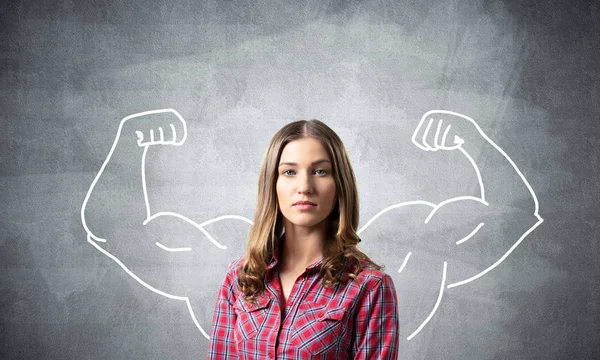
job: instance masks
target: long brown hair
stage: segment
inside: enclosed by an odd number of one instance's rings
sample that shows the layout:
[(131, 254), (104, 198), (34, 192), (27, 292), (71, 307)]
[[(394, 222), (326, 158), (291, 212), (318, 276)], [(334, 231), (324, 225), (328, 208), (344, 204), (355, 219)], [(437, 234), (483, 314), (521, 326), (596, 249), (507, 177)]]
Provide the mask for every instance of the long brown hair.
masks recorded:
[[(377, 269), (383, 269), (355, 246), (361, 241), (356, 231), (359, 221), (359, 202), (355, 176), (345, 148), (339, 136), (329, 127), (318, 119), (293, 121), (282, 127), (272, 138), (265, 153), (259, 174), (257, 202), (254, 215), (254, 220), (249, 232), (244, 264), (240, 268), (238, 283), (246, 301), (253, 302), (257, 296), (265, 290), (264, 280), (268, 265), (274, 253), (278, 253), (279, 238), (283, 233), (283, 216), (278, 207), (276, 184), (278, 177), (278, 166), (283, 149), (289, 142), (306, 137), (316, 138), (327, 151), (332, 163), (332, 171), (336, 186), (338, 198), (335, 206), (328, 218), (330, 222), (328, 227), (329, 231), (324, 249), (323, 260), (320, 271), (323, 275), (323, 286), (331, 286), (348, 277), (354, 279), (363, 269), (362, 263), (366, 262)], [(347, 273), (344, 265), (346, 261), (353, 265)]]

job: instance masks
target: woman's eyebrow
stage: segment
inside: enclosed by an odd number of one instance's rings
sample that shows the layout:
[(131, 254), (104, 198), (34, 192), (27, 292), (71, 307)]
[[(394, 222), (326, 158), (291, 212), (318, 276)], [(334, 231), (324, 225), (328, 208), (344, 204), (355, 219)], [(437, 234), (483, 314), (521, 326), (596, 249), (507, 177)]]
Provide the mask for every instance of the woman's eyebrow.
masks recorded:
[[(311, 165), (315, 165), (317, 164), (326, 162), (331, 164), (329, 160), (324, 159), (320, 159), (320, 160), (315, 161), (311, 163)], [(296, 166), (297, 164), (298, 163), (290, 162), (282, 162), (279, 164), (279, 168), (280, 167), (284, 165)]]

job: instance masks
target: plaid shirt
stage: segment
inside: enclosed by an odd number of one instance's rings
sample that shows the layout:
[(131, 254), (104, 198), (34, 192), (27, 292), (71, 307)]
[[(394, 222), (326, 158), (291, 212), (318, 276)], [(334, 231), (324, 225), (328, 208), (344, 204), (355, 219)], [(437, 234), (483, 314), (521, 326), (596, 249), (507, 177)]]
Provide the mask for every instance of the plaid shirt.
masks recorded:
[(399, 323), (397, 296), (392, 277), (381, 271), (367, 267), (358, 276), (360, 284), (350, 279), (329, 288), (322, 287), (319, 271), (323, 258), (308, 266), (303, 274), (298, 277), (292, 289), (284, 310), (280, 310), (283, 296), (277, 265), (278, 258), (274, 256), (268, 267), (265, 277), (266, 290), (258, 299), (258, 305), (250, 305), (243, 300), (237, 281), (237, 276), (244, 257), (239, 258), (231, 263), (219, 291), (212, 319), (207, 359), (359, 359), (397, 359), (399, 347)]

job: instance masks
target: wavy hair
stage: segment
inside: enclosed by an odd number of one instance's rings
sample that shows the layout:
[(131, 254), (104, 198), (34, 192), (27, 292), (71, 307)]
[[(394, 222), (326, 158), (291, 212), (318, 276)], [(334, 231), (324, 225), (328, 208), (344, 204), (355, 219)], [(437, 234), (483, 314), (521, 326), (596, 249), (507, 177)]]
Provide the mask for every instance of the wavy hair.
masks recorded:
[[(278, 206), (276, 191), (276, 184), (278, 177), (278, 166), (283, 149), (289, 142), (306, 137), (316, 138), (326, 150), (332, 163), (332, 170), (338, 197), (334, 208), (328, 218), (329, 222), (327, 240), (324, 246), (323, 261), (319, 269), (323, 275), (323, 286), (328, 287), (348, 278), (356, 279), (359, 273), (364, 269), (363, 265), (364, 261), (377, 269), (383, 268), (358, 249), (357, 245), (361, 240), (356, 232), (359, 221), (359, 202), (355, 176), (345, 148), (339, 136), (329, 127), (318, 119), (294, 121), (282, 127), (272, 138), (264, 155), (258, 179), (258, 193), (253, 224), (249, 230), (245, 258), (238, 275), (238, 283), (244, 298), (248, 302), (254, 302), (257, 296), (266, 290), (264, 280), (268, 265), (274, 253), (278, 253), (279, 239), (284, 230), (283, 216)], [(354, 266), (349, 268), (345, 267), (346, 263)]]

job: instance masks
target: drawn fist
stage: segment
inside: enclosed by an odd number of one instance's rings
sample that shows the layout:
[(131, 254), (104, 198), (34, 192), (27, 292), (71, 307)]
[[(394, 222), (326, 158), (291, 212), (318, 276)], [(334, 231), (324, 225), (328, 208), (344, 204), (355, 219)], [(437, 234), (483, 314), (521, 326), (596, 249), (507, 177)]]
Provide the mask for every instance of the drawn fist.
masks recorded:
[(422, 117), (412, 137), (412, 142), (421, 149), (426, 151), (449, 150), (453, 150), (462, 146), (465, 141), (458, 134), (465, 130), (465, 126), (476, 124), (471, 118), (454, 112), (442, 110), (433, 110), (425, 113)]
[(121, 127), (127, 127), (126, 133), (136, 133), (138, 146), (143, 147), (153, 145), (174, 145), (179, 146), (183, 144), (187, 137), (187, 129), (185, 121), (179, 113), (173, 109), (163, 109), (159, 110), (155, 110), (138, 113), (125, 117), (121, 122)]

